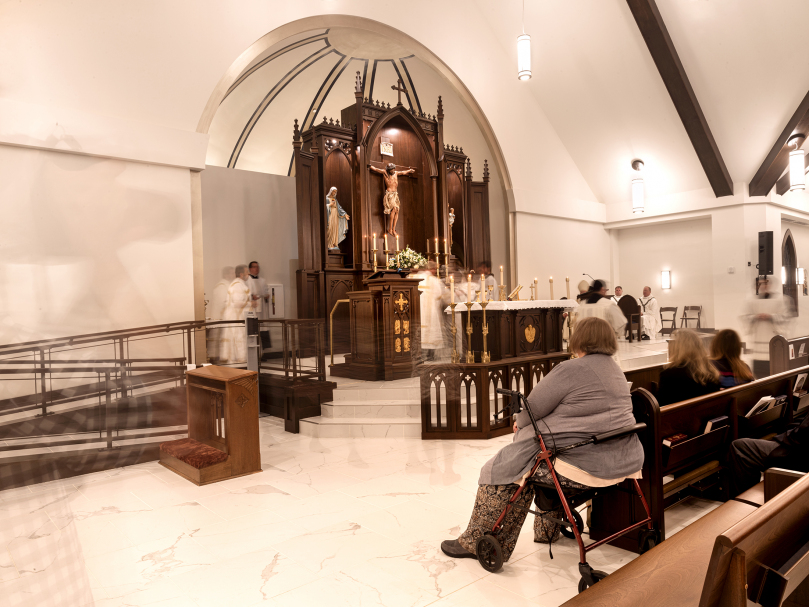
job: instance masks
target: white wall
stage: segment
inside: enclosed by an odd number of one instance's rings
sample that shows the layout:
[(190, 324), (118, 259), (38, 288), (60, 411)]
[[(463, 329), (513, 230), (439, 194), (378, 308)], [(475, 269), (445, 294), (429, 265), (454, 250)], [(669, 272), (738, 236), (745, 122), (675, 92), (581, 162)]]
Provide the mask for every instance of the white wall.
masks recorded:
[(194, 319), (189, 170), (0, 145), (0, 198), (3, 216), (0, 222), (0, 344)]
[[(537, 277), (539, 299), (549, 299), (549, 277), (554, 277), (554, 298), (558, 299), (566, 295), (565, 276), (570, 277), (570, 290), (572, 298), (578, 294), (577, 285), (582, 279), (590, 281), (583, 273), (609, 281), (610, 273), (610, 239), (602, 224), (521, 213), (516, 213), (517, 274), (519, 283), (524, 287), (520, 295), (523, 300), (530, 297), (529, 286)], [(495, 277), (499, 280), (498, 268), (494, 268)], [(508, 285), (512, 288), (517, 285)]]
[[(286, 318), (296, 318), (295, 272), (298, 268), (295, 178), (241, 170), (209, 166), (202, 173), (203, 257), (205, 281), (205, 300), (212, 301), (214, 287), (223, 279), (223, 270), (255, 260), (259, 261), (262, 277), (270, 284), (284, 284)], [(228, 284), (234, 277), (229, 273)], [(210, 316), (210, 308), (205, 316)]]
[[(625, 294), (637, 297), (642, 295), (643, 286), (650, 286), (654, 295), (662, 307), (675, 306), (679, 308), (677, 315), (681, 317), (684, 305), (702, 305), (702, 327), (714, 327), (714, 302), (711, 218), (624, 229), (619, 231), (617, 235), (619, 266), (616, 283), (622, 286)], [(671, 270), (672, 288), (665, 291), (661, 289), (661, 270)]]

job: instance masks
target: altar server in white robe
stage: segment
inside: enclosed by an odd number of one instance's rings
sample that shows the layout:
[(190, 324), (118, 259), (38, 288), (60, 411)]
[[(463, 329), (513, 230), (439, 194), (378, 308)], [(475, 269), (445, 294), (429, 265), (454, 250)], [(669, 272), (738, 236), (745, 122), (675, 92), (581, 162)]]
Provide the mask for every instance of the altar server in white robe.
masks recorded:
[(656, 336), (656, 334), (662, 330), (662, 323), (660, 315), (660, 307), (658, 301), (651, 294), (651, 290), (649, 286), (645, 286), (643, 290), (643, 297), (637, 298), (641, 307), (643, 331), (642, 339), (647, 340)]
[(444, 317), (443, 310), (448, 302), (449, 296), (448, 292), (441, 280), (436, 277), (437, 265), (435, 261), (429, 261), (425, 270), (418, 275), (422, 278), (419, 288), (420, 292), (421, 336), (421, 347), (426, 360), (436, 360), (439, 351), (445, 346), (443, 333)]
[(614, 295), (610, 297), (610, 301), (611, 301), (617, 305), (622, 297), (623, 297), (622, 288), (621, 286), (616, 286), (614, 290)]
[[(467, 276), (461, 270), (457, 270), (453, 273), (454, 283), (454, 299), (455, 303), (459, 304), (455, 309), (455, 325), (456, 329), (455, 340), (455, 346), (458, 353), (463, 357), (465, 352), (464, 345), (466, 338), (464, 316), (466, 312), (466, 306), (461, 304), (467, 302)], [(450, 315), (447, 313), (447, 324), (450, 334), (449, 347), (452, 348)], [(472, 292), (472, 300), (476, 300), (476, 294), (473, 287)]]
[[(231, 283), (228, 289), (228, 302), (223, 315), (223, 320), (244, 320), (246, 312), (251, 310), (251, 294), (247, 283), (248, 277), (248, 269), (246, 265), (240, 265), (235, 268), (236, 277)], [(221, 332), (223, 336), (220, 343), (220, 361), (224, 363), (240, 363), (246, 361), (246, 336), (244, 324), (239, 324), (234, 326), (225, 328)]]
[(752, 351), (751, 359), (754, 376), (758, 379), (769, 375), (769, 342), (773, 336), (786, 333), (788, 327), (791, 298), (769, 290), (769, 280), (759, 282), (759, 293), (748, 300), (743, 318), (748, 323), (748, 335), (747, 342)]
[(477, 266), (478, 280), (480, 275), (484, 275), (484, 285), (487, 291), (487, 297), (488, 299), (490, 292), (493, 299), (497, 294), (497, 287), (498, 287), (496, 279), (491, 271), (491, 262), (488, 260), (484, 260)]
[(268, 312), (269, 290), (266, 282), (263, 278), (259, 276), (260, 268), (258, 261), (251, 261), (248, 267), (249, 275), (246, 281), (250, 290), (252, 306), (252, 310), (256, 315), (259, 320), (265, 320), (269, 318)]
[[(617, 337), (624, 336), (626, 318), (621, 310), (606, 296), (607, 290), (606, 280), (595, 280), (584, 298), (579, 301), (579, 305), (576, 309), (575, 321), (579, 322), (582, 318), (596, 317), (607, 321), (613, 329)], [(620, 367), (620, 359), (617, 351), (612, 357)], [(575, 334), (575, 325), (572, 330)]]

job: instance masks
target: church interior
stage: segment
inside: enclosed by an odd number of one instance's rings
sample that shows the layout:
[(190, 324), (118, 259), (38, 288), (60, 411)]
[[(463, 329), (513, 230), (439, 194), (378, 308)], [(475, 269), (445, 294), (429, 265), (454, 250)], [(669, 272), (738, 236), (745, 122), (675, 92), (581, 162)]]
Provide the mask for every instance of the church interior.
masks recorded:
[(809, 131), (809, 56), (795, 57), (809, 5), (803, 0), (414, 0), (407, 4), (356, 0), (168, 0), (157, 2), (22, 0), (0, 6), (0, 193), (0, 606), (171, 607), (319, 605), (406, 606), (809, 606), (809, 219), (806, 148)]

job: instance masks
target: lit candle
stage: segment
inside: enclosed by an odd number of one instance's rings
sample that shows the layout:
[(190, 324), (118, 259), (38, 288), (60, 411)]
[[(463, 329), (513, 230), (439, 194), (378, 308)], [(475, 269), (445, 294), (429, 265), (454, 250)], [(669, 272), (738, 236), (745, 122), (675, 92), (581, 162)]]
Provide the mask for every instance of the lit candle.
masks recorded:
[(439, 253), (439, 241), (438, 237), (435, 237), (435, 252), (437, 256)]
[(471, 291), (471, 274), (468, 275), (467, 290), (467, 300), (468, 302), (472, 302)]
[(394, 238), (396, 238), (396, 248), (398, 254), (399, 248), (399, 239), (398, 235)]
[(566, 277), (566, 293), (567, 299), (570, 299), (570, 282), (569, 277)]
[(480, 277), (480, 300), (481, 302), (485, 302), (485, 278), (483, 274), (481, 274)]
[(427, 240), (427, 248), (426, 250), (428, 256), (430, 254), (429, 243), (429, 237)]
[(551, 276), (549, 281), (550, 287), (550, 299), (552, 300), (554, 299), (553, 292), (553, 279)]
[(454, 281), (454, 277), (452, 274), (450, 277), (451, 303), (455, 304), (455, 294)]
[(376, 245), (375, 240), (376, 242), (376, 233), (373, 233), (373, 241), (372, 246), (375, 247)]
[(385, 234), (384, 237), (384, 249), (386, 253), (388, 250), (387, 238), (387, 234)]
[(504, 286), (504, 276), (503, 267), (501, 264), (500, 269), (500, 275), (501, 279), (500, 282), (500, 286)]
[(444, 245), (445, 255), (449, 254), (448, 253), (447, 243), (447, 239), (445, 237), (444, 241)]

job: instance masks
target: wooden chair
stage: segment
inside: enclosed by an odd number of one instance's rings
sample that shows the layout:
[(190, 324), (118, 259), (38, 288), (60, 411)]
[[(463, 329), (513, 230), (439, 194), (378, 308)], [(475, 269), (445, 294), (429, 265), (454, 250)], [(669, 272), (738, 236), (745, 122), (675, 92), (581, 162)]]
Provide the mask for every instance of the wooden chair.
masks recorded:
[[(669, 335), (677, 328), (676, 323), (678, 307), (660, 307), (660, 315), (662, 327), (661, 332), (662, 335)], [(671, 318), (664, 318), (663, 313), (671, 313)], [(666, 326), (668, 322), (671, 325)]]
[[(701, 314), (702, 306), (684, 306), (683, 314), (681, 318), (681, 328), (689, 328), (688, 321), (696, 320), (696, 329), (701, 328)], [(695, 316), (691, 316), (690, 313), (691, 312), (695, 313)]]
[(623, 296), (617, 304), (627, 320), (626, 332), (630, 343), (632, 342), (633, 338), (632, 334), (633, 330), (637, 330), (637, 338), (640, 342), (642, 334), (642, 315), (639, 304), (635, 298), (631, 296)]

